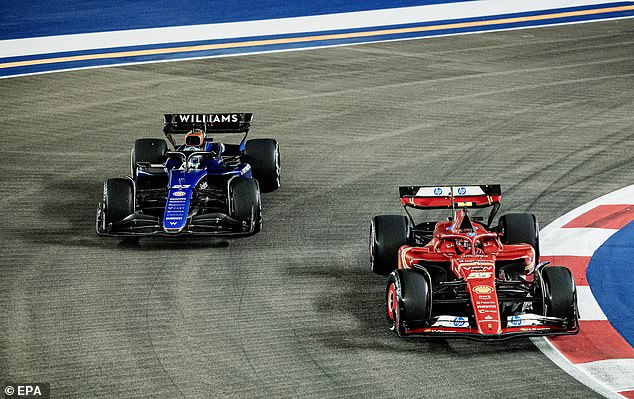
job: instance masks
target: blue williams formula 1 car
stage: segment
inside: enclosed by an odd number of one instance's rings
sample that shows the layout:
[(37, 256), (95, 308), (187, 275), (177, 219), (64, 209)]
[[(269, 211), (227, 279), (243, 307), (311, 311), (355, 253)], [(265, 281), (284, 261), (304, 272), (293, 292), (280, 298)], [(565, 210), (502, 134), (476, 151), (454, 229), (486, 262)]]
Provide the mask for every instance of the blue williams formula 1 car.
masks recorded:
[[(131, 156), (131, 177), (109, 179), (104, 183), (102, 200), (98, 207), (96, 222), (97, 234), (105, 236), (165, 236), (188, 235), (211, 236), (248, 236), (260, 231), (262, 222), (260, 196), (260, 191), (269, 192), (278, 189), (280, 185), (280, 159), (278, 143), (273, 139), (246, 139), (254, 116), (250, 113), (220, 114), (165, 114), (163, 131), (174, 150), (169, 151), (166, 139), (136, 139)], [(214, 141), (211, 134), (245, 134), (239, 144), (226, 144)]]

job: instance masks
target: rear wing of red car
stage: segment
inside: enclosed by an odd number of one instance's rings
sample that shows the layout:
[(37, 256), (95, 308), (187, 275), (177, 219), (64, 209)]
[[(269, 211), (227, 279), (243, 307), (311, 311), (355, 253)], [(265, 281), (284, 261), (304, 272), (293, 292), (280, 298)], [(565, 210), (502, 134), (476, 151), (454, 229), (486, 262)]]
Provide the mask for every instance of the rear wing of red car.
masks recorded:
[(501, 190), (500, 185), (467, 185), (463, 186), (404, 186), (398, 187), (402, 205), (412, 207), (426, 209), (447, 209), (457, 207), (481, 208), (495, 205), (500, 203), (501, 197)]
[(232, 113), (202, 114), (180, 113), (178, 114), (164, 114), (164, 124), (163, 131), (167, 134), (183, 134), (195, 129), (200, 129), (209, 133), (247, 133), (252, 125), (253, 117), (253, 113)]

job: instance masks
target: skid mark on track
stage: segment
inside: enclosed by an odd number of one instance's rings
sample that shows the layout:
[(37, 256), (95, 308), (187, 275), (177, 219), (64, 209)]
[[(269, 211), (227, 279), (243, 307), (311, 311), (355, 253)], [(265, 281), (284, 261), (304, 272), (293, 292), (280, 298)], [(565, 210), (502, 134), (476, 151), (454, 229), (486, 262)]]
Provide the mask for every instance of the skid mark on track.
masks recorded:
[[(382, 91), (389, 89), (437, 83), (445, 83), (468, 80), (476, 78), (498, 78), (504, 76), (533, 73), (548, 72), (557, 70), (588, 67), (614, 63), (631, 62), (631, 57), (620, 57), (605, 60), (553, 66), (522, 69), (515, 69), (510, 71), (494, 72), (474, 72), (465, 76), (444, 77), (431, 79), (423, 79), (399, 83), (394, 83), (378, 85), (374, 85), (370, 87), (365, 87), (304, 95), (275, 98), (248, 102), (248, 104), (256, 105), (265, 103), (293, 101), (312, 99), (322, 97), (340, 96), (348, 94), (353, 94), (365, 92)], [(633, 76), (634, 74), (630, 73), (626, 74), (620, 74), (581, 79), (571, 79), (540, 85), (527, 85), (516, 88), (519, 89), (525, 89), (547, 87), (554, 85), (573, 84), (617, 78), (625, 78)], [(476, 97), (515, 91), (516, 89), (505, 89), (503, 90), (490, 91), (486, 93), (473, 93), (468, 95), (444, 97), (438, 99), (422, 101), (417, 103), (424, 103)]]
[(325, 376), (330, 382), (335, 383), (335, 381), (332, 377), (327, 371), (314, 357), (307, 349), (298, 335), (295, 327), (292, 327), (293, 334), (297, 342), (300, 349), (308, 358), (313, 365), (319, 370), (321, 374)]
[(165, 261), (155, 275), (152, 283), (150, 287), (148, 295), (146, 299), (145, 317), (146, 327), (146, 335), (149, 341), (152, 350), (153, 356), (161, 367), (163, 374), (167, 377), (171, 384), (178, 392), (180, 397), (186, 398), (186, 396), (172, 377), (171, 373), (167, 370), (155, 345), (154, 342), (151, 331), (149, 318), (150, 314), (150, 306), (152, 295), (157, 285), (159, 275), (164, 271), (168, 261)]
[[(265, 388), (265, 385), (259, 373), (256, 368), (253, 364), (249, 352), (245, 346), (245, 341), (242, 332), (241, 327), (238, 331), (238, 335), (240, 348), (242, 353), (257, 381), (258, 388)], [(246, 283), (242, 289), (241, 293), (238, 307), (237, 320), (242, 320), (243, 316), (244, 317), (242, 313), (243, 301), (246, 290), (248, 287), (248, 283)]]

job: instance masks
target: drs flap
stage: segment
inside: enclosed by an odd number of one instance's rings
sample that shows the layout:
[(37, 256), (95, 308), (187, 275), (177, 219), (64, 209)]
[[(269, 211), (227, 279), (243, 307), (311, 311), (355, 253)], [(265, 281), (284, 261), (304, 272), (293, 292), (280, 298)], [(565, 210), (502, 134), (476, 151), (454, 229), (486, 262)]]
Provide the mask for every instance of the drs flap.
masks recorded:
[(500, 202), (501, 196), (501, 190), (500, 185), (466, 185), (462, 186), (403, 186), (399, 187), (399, 192), (402, 204), (408, 206), (419, 208), (452, 208), (452, 202), (458, 207), (484, 207), (493, 205)]

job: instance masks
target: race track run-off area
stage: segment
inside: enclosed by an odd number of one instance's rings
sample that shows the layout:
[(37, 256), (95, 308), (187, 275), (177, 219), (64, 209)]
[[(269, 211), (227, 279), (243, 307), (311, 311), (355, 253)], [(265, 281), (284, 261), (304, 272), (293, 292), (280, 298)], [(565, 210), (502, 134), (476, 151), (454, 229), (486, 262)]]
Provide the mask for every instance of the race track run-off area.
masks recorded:
[[(233, 57), (207, 58), (136, 64), (159, 59), (111, 59), (120, 66), (72, 60), (46, 64), (40, 60), (98, 54), (108, 47), (76, 49), (72, 40), (58, 42), (68, 53), (14, 54), (0, 62), (29, 62), (0, 80), (4, 142), (0, 152), (0, 251), (0, 382), (49, 382), (52, 398), (323, 398), (536, 398), (631, 398), (633, 389), (632, 262), (634, 139), (634, 20), (616, 13), (613, 20), (517, 29), (361, 44), (290, 51), (269, 48)], [(517, 339), (496, 343), (443, 339), (398, 338), (386, 329), (384, 278), (369, 271), (368, 238), (370, 219), (377, 214), (401, 214), (398, 185), (501, 184), (501, 213), (533, 212), (540, 221), (543, 260), (572, 268), (577, 282), (581, 317), (581, 334), (550, 339)], [(255, 236), (237, 240), (142, 239), (137, 242), (97, 236), (93, 227), (103, 180), (129, 174), (130, 150), (136, 138), (161, 138), (163, 112), (254, 112), (253, 138), (275, 137), (281, 145), (282, 188), (262, 196), (263, 230)], [(560, 4), (569, 13), (608, 7), (631, 7), (631, 3)], [(101, 32), (69, 32), (54, 18), (56, 34), (96, 34)], [(473, 14), (461, 16), (469, 24), (491, 20)], [(21, 32), (26, 40), (44, 37), (37, 31)], [(421, 28), (445, 19), (436, 19), (405, 28)], [(151, 27), (125, 25), (119, 29), (147, 29)], [(147, 51), (146, 47), (112, 51)], [(270, 18), (299, 17), (288, 13)], [(346, 33), (361, 33), (346, 25)]]
[(541, 231), (541, 261), (548, 261), (555, 265), (567, 265), (573, 272), (577, 286), (581, 330), (578, 336), (560, 337), (534, 340), (549, 357), (583, 381), (597, 384), (628, 398), (634, 397), (634, 328), (633, 321), (634, 297), (631, 293), (634, 278), (631, 274), (634, 250), (634, 186), (630, 186), (601, 197), (570, 212), (554, 221)]

